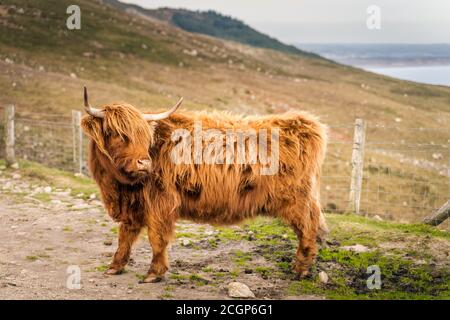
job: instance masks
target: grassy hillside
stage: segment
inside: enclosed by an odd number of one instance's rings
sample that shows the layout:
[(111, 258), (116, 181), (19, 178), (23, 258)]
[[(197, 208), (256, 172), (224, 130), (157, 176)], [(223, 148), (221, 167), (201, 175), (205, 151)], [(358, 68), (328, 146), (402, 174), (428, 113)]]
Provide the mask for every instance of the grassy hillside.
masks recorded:
[[(275, 114), (291, 109), (307, 110), (320, 116), (323, 122), (332, 126), (330, 139), (344, 141), (347, 145), (331, 145), (327, 160), (339, 163), (328, 168), (329, 175), (348, 175), (350, 168), (348, 164), (351, 151), (352, 123), (357, 116), (391, 129), (368, 128), (368, 138), (372, 141), (397, 142), (448, 145), (448, 135), (439, 130), (450, 124), (450, 88), (412, 83), (373, 74), (318, 58), (253, 47), (184, 31), (164, 22), (138, 14), (130, 14), (99, 1), (39, 0), (5, 0), (0, 4), (0, 106), (11, 103), (17, 105), (19, 115), (28, 112), (46, 113), (53, 112), (68, 114), (71, 109), (81, 109), (82, 97), (81, 87), (85, 84), (89, 87), (92, 103), (101, 105), (113, 101), (125, 101), (145, 110), (155, 110), (171, 105), (180, 95), (186, 98), (182, 110), (227, 110), (242, 114)], [(411, 165), (417, 158), (433, 162), (432, 152), (408, 153), (402, 149), (385, 155), (371, 150), (366, 157), (374, 168), (365, 170), (368, 177), (387, 182), (381, 191), (389, 197), (411, 205), (411, 199), (405, 200), (398, 195), (400, 188), (407, 196), (412, 193), (423, 194), (437, 203), (448, 196), (448, 178), (436, 171)], [(66, 27), (66, 8), (72, 4), (79, 4), (82, 12), (82, 29), (70, 31)], [(414, 181), (418, 179), (437, 182), (424, 189)], [(382, 215), (388, 218), (392, 206), (383, 202)], [(343, 210), (345, 205), (332, 198), (329, 204)], [(435, 162), (443, 166), (448, 165), (447, 154)], [(345, 198), (332, 188), (331, 193), (345, 203)], [(408, 159), (399, 164), (399, 152)], [(348, 181), (343, 181), (339, 188), (348, 188)], [(433, 129), (425, 131), (410, 129), (421, 127)], [(379, 193), (371, 193), (370, 197), (379, 197)], [(423, 198), (413, 200), (421, 205)], [(429, 212), (419, 212), (421, 218)]]

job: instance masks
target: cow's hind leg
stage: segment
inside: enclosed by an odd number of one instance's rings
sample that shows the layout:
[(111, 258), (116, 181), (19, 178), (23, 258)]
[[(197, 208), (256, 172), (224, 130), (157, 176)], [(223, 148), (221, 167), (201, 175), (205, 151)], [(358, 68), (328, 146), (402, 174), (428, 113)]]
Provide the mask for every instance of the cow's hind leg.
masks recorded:
[(306, 205), (300, 210), (298, 209), (290, 212), (287, 218), (297, 236), (299, 243), (293, 268), (296, 273), (301, 277), (306, 277), (309, 273), (309, 269), (316, 259), (317, 253), (317, 239), (319, 224), (320, 210), (319, 206), (312, 201), (310, 205)]
[(154, 222), (149, 224), (151, 225), (148, 229), (148, 235), (152, 250), (153, 255), (151, 265), (147, 275), (143, 282), (147, 283), (158, 282), (163, 279), (165, 274), (169, 267), (168, 258), (167, 247), (169, 244), (173, 234), (174, 225), (172, 222), (162, 223), (158, 223)]
[(141, 230), (141, 226), (130, 225), (122, 222), (120, 225), (119, 231), (118, 248), (114, 256), (113, 261), (105, 273), (109, 275), (116, 275), (121, 273), (128, 262), (130, 257), (131, 249), (133, 244), (137, 238)]

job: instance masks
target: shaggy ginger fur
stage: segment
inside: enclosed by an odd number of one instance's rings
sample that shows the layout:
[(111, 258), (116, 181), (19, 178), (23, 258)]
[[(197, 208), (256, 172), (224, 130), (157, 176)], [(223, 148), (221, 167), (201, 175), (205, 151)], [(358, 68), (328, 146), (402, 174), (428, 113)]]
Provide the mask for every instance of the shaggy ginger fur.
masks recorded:
[[(105, 206), (109, 214), (115, 221), (120, 222), (119, 246), (107, 274), (119, 274), (128, 262), (132, 245), (142, 228), (146, 228), (153, 253), (152, 261), (145, 282), (159, 281), (168, 269), (167, 247), (173, 235), (175, 223), (180, 217), (198, 222), (221, 225), (234, 224), (259, 215), (278, 217), (293, 228), (299, 240), (294, 270), (301, 275), (306, 275), (317, 254), (316, 237), (326, 229), (318, 198), (320, 170), (325, 155), (326, 143), (326, 129), (318, 120), (309, 114), (298, 112), (274, 116), (254, 117), (242, 117), (219, 113), (213, 114), (200, 113), (194, 114), (180, 113), (163, 120), (147, 123), (137, 109), (125, 104), (104, 106), (105, 118), (101, 119), (86, 115), (82, 120), (82, 128), (91, 137), (89, 166), (92, 174), (100, 188)], [(266, 144), (271, 145), (270, 130), (276, 127), (280, 129), (279, 142), (279, 172), (274, 175), (260, 175), (261, 164), (176, 164), (171, 161), (170, 154), (176, 143), (172, 141), (171, 136), (175, 129), (185, 129), (193, 133), (194, 120), (201, 120), (203, 130), (211, 129), (226, 130), (265, 129), (269, 132)], [(151, 160), (151, 168), (146, 172), (137, 171), (135, 163), (140, 159)]]

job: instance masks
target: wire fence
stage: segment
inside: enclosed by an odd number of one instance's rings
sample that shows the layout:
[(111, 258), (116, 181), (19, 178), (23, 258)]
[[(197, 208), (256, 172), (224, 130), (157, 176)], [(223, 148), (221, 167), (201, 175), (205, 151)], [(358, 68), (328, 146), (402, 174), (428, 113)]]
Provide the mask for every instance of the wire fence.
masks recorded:
[[(361, 177), (359, 201), (359, 213), (370, 216), (378, 215), (383, 219), (413, 222), (421, 221), (448, 201), (450, 193), (450, 174), (449, 153), (450, 129), (408, 128), (401, 126), (385, 126), (368, 123), (365, 129), (365, 143), (363, 147), (363, 162), (361, 168)], [(15, 152), (18, 158), (38, 162), (51, 167), (88, 174), (86, 167), (88, 139), (79, 132), (79, 117), (74, 121), (74, 114), (62, 115), (31, 113), (22, 113), (17, 110), (14, 118)], [(355, 123), (330, 125), (329, 143), (326, 160), (323, 167), (321, 187), (321, 200), (325, 211), (339, 213), (354, 211), (355, 197), (352, 188), (352, 180), (355, 174), (354, 154), (355, 150)], [(5, 158), (5, 121), (0, 121), (0, 157)], [(0, 119), (5, 119), (5, 109), (0, 107)], [(447, 220), (446, 227), (450, 225)]]
[(5, 131), (5, 122), (4, 120), (6, 115), (5, 114), (4, 109), (5, 108), (0, 106), (0, 159), (3, 158), (5, 158), (5, 141), (4, 137), (6, 136)]

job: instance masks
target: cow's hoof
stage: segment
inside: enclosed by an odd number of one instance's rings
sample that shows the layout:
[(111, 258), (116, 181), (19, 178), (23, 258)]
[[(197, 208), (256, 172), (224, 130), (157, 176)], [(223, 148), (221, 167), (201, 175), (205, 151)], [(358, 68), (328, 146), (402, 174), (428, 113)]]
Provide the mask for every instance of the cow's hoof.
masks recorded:
[(145, 279), (140, 282), (141, 283), (156, 283), (161, 281), (165, 278), (164, 277), (163, 275), (149, 274)]
[(294, 273), (296, 273), (296, 278), (301, 279), (302, 279), (306, 278), (310, 276), (310, 273), (308, 269), (304, 269), (306, 268), (303, 266), (294, 266)]
[(123, 269), (118, 270), (113, 268), (109, 268), (111, 269), (106, 270), (104, 274), (109, 275), (118, 275), (122, 273), (123, 271)]

